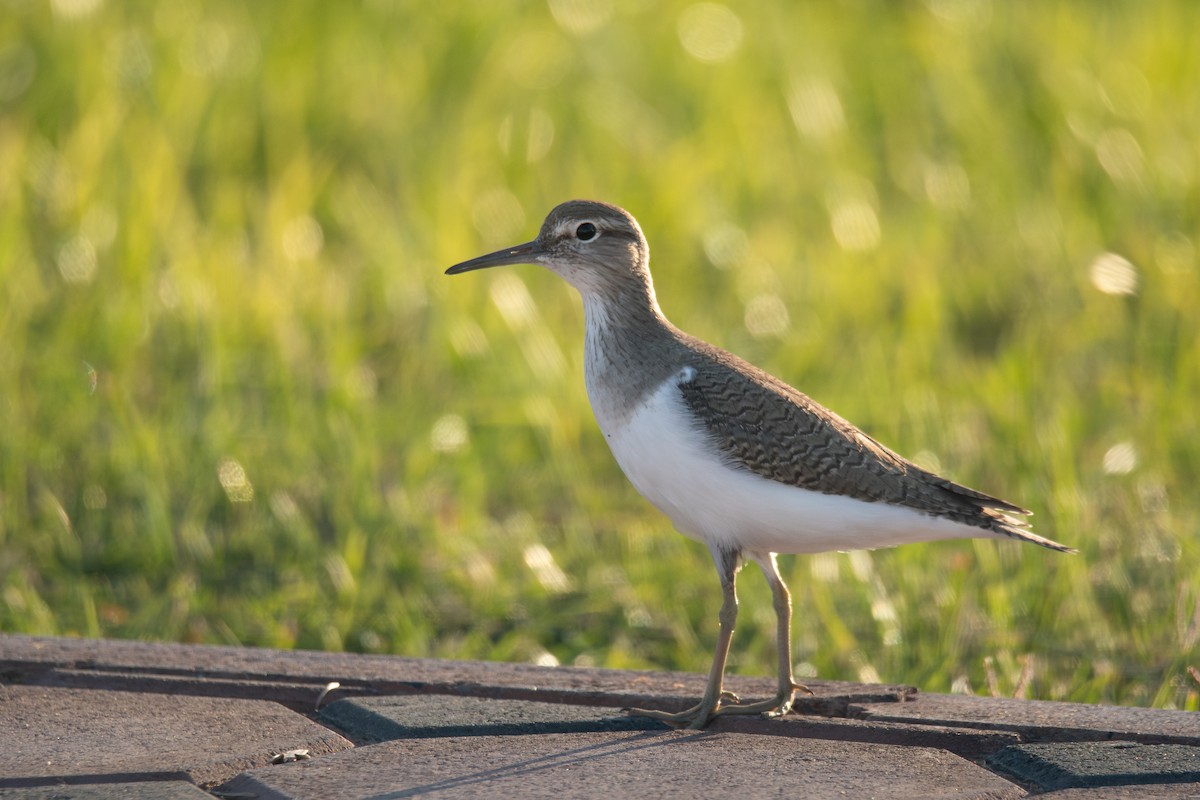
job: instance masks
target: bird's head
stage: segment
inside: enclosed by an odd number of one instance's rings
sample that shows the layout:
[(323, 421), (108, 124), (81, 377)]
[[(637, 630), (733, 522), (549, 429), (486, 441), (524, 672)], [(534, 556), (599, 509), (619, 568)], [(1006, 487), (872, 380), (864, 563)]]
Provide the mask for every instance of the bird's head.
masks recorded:
[(547, 216), (537, 237), (532, 241), (504, 249), (457, 264), (445, 271), (451, 275), (480, 269), (513, 264), (538, 264), (560, 275), (586, 297), (618, 296), (632, 289), (636, 291), (650, 290), (648, 245), (636, 220), (627, 212), (616, 206), (595, 201), (573, 200), (558, 205)]

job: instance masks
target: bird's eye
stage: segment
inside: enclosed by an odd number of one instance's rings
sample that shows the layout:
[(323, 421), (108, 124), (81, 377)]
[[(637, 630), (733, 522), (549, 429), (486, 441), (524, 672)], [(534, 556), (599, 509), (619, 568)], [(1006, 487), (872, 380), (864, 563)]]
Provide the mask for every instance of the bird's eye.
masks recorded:
[(597, 235), (597, 231), (596, 226), (592, 223), (586, 222), (579, 225), (576, 230), (576, 237), (581, 241), (588, 241), (592, 239)]

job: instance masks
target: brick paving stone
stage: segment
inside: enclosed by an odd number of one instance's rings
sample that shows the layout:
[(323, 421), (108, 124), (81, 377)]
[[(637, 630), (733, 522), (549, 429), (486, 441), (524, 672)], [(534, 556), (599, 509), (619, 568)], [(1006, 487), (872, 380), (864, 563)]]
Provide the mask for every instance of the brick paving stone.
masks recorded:
[[(450, 661), (378, 655), (276, 650), (261, 648), (48, 637), (0, 634), (0, 674), (15, 675), (28, 684), (109, 688), (276, 700), (307, 713), (328, 681), (343, 684), (328, 700), (352, 696), (410, 693), (436, 693), (550, 701), (615, 707), (640, 706), (681, 709), (697, 701), (704, 691), (706, 676), (692, 673), (638, 671), (466, 661)], [(916, 694), (911, 686), (807, 680), (815, 695), (797, 697), (797, 708), (806, 712), (842, 716), (853, 703), (889, 703)], [(775, 679), (728, 676), (726, 688), (750, 699), (774, 695)]]
[(945, 751), (811, 740), (801, 743), (789, 738), (728, 733), (670, 731), (551, 734), (536, 736), (471, 737), (391, 741), (310, 761), (253, 770), (220, 787), (219, 791), (279, 799), (390, 797), (471, 798), (517, 797), (568, 800), (575, 798), (662, 798), (735, 796), (740, 800), (786, 797), (825, 798), (986, 798), (993, 800), (1025, 797), (1022, 789), (996, 775)]
[(92, 783), (143, 780), (187, 780), (204, 786), (224, 781), (244, 770), (270, 763), (271, 756), (290, 749), (308, 749), (313, 756), (351, 748), (350, 742), (326, 728), (273, 702), (106, 691), (5, 685), (0, 689), (0, 787), (46, 786), (58, 783)]
[(489, 736), (602, 731), (630, 731), (667, 730), (668, 726), (653, 720), (616, 714), (612, 708), (517, 700), (508, 700), (440, 695), (402, 695), (370, 698), (354, 698), (337, 701), (325, 707), (320, 714), (322, 721), (332, 724), (356, 740), (378, 742), (396, 739), (462, 736)]
[(1174, 744), (1145, 745), (1133, 742), (1066, 742), (1016, 745), (1003, 750), (986, 759), (989, 766), (1043, 790), (1136, 784), (1186, 783), (1200, 784), (1200, 748)]
[(1037, 800), (1200, 800), (1200, 784), (1159, 784), (1155, 785), (1139, 784), (1116, 787), (1094, 787), (1059, 790), (1037, 795)]
[[(323, 709), (319, 717), (359, 742), (379, 742), (393, 739), (450, 736), (580, 732), (611, 730), (667, 730), (667, 726), (652, 720), (615, 714), (611, 708), (523, 701), (437, 695), (404, 695), (372, 698), (352, 698), (334, 702)], [(1004, 732), (793, 715), (779, 721), (758, 716), (732, 716), (719, 718), (709, 725), (710, 730), (891, 745), (937, 747), (967, 758), (980, 758), (1022, 741), (1016, 733)]]
[(179, 781), (143, 781), (134, 782), (14, 788), (0, 788), (0, 800), (213, 800), (213, 796), (190, 783)]
[(1200, 746), (1200, 715), (1195, 712), (972, 696), (922, 693), (912, 701), (899, 703), (867, 703), (851, 710), (851, 715), (869, 721), (929, 724), (985, 730), (1004, 730), (1020, 734), (1025, 741), (1086, 741), (1125, 740), (1147, 743), (1173, 743)]
[(760, 716), (739, 716), (721, 717), (710, 724), (709, 729), (753, 734), (905, 746), (936, 747), (969, 759), (979, 759), (1022, 741), (1019, 734), (1008, 731), (986, 730), (925, 724), (909, 724), (814, 716), (790, 715), (781, 719), (767, 719)]

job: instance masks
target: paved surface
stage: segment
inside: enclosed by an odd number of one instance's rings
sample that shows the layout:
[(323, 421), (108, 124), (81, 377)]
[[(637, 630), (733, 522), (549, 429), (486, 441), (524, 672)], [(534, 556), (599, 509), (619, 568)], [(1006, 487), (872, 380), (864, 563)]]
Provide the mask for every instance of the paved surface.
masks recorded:
[(1015, 732), (1028, 741), (1099, 741), (1119, 739), (1147, 743), (1170, 743), (1197, 744), (1196, 733), (1200, 717), (1192, 712), (1051, 702), (922, 693), (918, 703), (866, 703), (856, 707), (857, 715), (866, 720), (942, 725), (980, 730)]
[[(811, 681), (816, 696), (802, 699), (802, 713), (782, 720), (724, 717), (701, 733), (667, 731), (620, 714), (622, 705), (681, 708), (702, 693), (704, 676), (255, 649), (0, 635), (0, 800), (211, 797), (252, 798), (361, 797), (606, 797), (704, 796), (1013, 798), (1034, 795), (1052, 800), (1200, 798), (1200, 715), (1194, 713), (926, 694), (909, 687)], [(774, 687), (769, 679), (733, 679), (730, 688), (747, 698), (770, 695)]]
[(347, 699), (334, 702), (322, 710), (319, 716), (321, 720), (349, 733), (361, 741), (467, 736), (492, 736), (581, 732), (669, 730), (668, 726), (650, 719), (631, 717), (609, 709), (577, 705), (469, 697), (419, 695)]
[(785, 738), (746, 734), (673, 732), (549, 734), (526, 737), (516, 747), (510, 737), (470, 737), (400, 741), (358, 748), (352, 752), (278, 769), (253, 770), (227, 785), (224, 789), (267, 797), (315, 799), (343, 794), (356, 797), (418, 795), (449, 799), (499, 797), (550, 798), (562, 799), (609, 797), (665, 798), (735, 796), (742, 800), (786, 796), (816, 799), (878, 797), (882, 786), (892, 798), (1018, 798), (1026, 796), (1017, 786), (984, 769), (943, 751), (924, 748), (879, 747), (841, 742), (809, 741), (802, 748)]
[(0, 800), (212, 800), (213, 796), (188, 781), (147, 781), (68, 785), (0, 789)]
[(1130, 742), (1082, 742), (1072, 743), (1018, 745), (1006, 748), (987, 759), (989, 765), (1043, 789), (1063, 789), (1081, 787), (1117, 786), (1135, 784), (1191, 784), (1200, 794), (1200, 748), (1176, 744), (1146, 745)]
[[(586, 668), (548, 668), (525, 664), (435, 660), (385, 656), (127, 641), (0, 635), (0, 670), (11, 668), (31, 677), (26, 681), (62, 685), (273, 700), (309, 711), (327, 682), (340, 681), (341, 687), (330, 699), (356, 695), (431, 693), (470, 695), (616, 707), (652, 705), (685, 708), (703, 693), (707, 676), (689, 673), (624, 671)], [(851, 704), (888, 703), (917, 695), (910, 686), (851, 683), (805, 679), (814, 696), (797, 697), (797, 705), (806, 713), (843, 714)], [(771, 696), (776, 689), (774, 678), (729, 677), (726, 688), (750, 696)]]
[(258, 700), (221, 699), (96, 690), (11, 685), (0, 688), (0, 733), (4, 740), (0, 755), (0, 786), (29, 786), (61, 781), (73, 783), (120, 780), (186, 780), (203, 786), (223, 782), (247, 769), (270, 763), (272, 755), (295, 749), (307, 749), (310, 754), (326, 754), (351, 748), (351, 741), (275, 703)]
[(1037, 795), (1038, 800), (1200, 800), (1200, 787), (1195, 784), (1165, 785), (1129, 785), (1118, 787), (1080, 788), (1057, 791)]

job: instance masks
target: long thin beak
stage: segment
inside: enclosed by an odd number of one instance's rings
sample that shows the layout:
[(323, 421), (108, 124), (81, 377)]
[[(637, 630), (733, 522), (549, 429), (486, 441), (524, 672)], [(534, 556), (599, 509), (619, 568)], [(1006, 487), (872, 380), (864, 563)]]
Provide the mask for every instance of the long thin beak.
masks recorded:
[(535, 240), (529, 242), (475, 258), (452, 266), (444, 272), (448, 275), (453, 275), (475, 270), (506, 265), (533, 263), (544, 252), (540, 244)]

